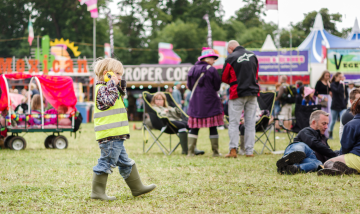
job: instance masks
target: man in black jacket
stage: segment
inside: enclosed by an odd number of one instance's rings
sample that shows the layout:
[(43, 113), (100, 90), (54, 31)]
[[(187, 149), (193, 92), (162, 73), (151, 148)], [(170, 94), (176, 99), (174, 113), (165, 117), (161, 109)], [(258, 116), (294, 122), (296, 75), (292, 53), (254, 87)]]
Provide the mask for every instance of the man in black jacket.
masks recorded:
[(294, 142), (287, 147), (282, 158), (277, 161), (278, 172), (282, 174), (295, 174), (301, 172), (311, 172), (316, 171), (319, 167), (321, 165), (331, 158), (338, 156), (338, 154), (331, 150), (327, 142), (327, 139), (324, 135), (329, 123), (329, 114), (321, 110), (317, 110), (312, 113), (310, 117), (310, 127), (303, 128), (294, 139)]
[(222, 82), (229, 84), (231, 89), (229, 89), (230, 95), (228, 104), (229, 118), (229, 131), (228, 129), (230, 140), (229, 147), (230, 153), (224, 157), (237, 158), (237, 149), (239, 141), (239, 125), (242, 112), (244, 109), (245, 127), (245, 134), (244, 139), (246, 157), (253, 157), (253, 149), (255, 141), (255, 117), (257, 106), (257, 96), (259, 95), (260, 89), (258, 83), (258, 61), (254, 53), (247, 51), (244, 47), (240, 46), (238, 42), (232, 39), (228, 44), (228, 52), (230, 53), (225, 62), (222, 73)]

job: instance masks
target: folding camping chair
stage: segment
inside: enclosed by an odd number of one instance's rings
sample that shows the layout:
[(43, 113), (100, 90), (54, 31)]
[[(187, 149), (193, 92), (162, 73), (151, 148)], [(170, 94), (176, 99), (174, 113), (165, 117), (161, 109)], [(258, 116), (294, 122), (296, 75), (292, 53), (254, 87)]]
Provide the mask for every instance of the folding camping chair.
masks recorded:
[[(255, 125), (256, 132), (255, 139), (255, 143), (259, 142), (264, 145), (263, 146), (261, 152), (259, 153), (255, 150), (254, 150), (257, 154), (263, 154), (265, 148), (267, 148), (270, 152), (275, 151), (276, 142), (275, 141), (275, 131), (274, 134), (274, 140), (273, 144), (271, 143), (270, 138), (271, 133), (274, 126), (274, 123), (269, 124), (269, 123), (273, 109), (274, 103), (275, 103), (276, 93), (274, 92), (260, 92), (260, 96), (257, 97), (258, 104), (261, 111), (262, 111), (262, 115)], [(228, 122), (229, 120), (229, 116), (225, 116), (226, 121)], [(266, 137), (263, 141), (262, 137)], [(261, 133), (258, 135), (256, 134)]]
[(317, 110), (321, 110), (321, 105), (316, 105), (304, 106), (296, 103), (295, 108), (295, 118), (292, 118), (292, 124), (294, 124), (291, 129), (287, 129), (284, 125), (280, 119), (279, 121), (279, 125), (286, 131), (289, 139), (291, 143), (298, 132), (304, 128), (308, 127), (310, 126), (309, 121), (311, 113)]
[[(144, 91), (143, 96), (145, 108), (144, 114), (148, 114), (151, 122), (152, 128), (146, 123), (144, 118), (143, 123), (143, 152), (146, 153), (152, 148), (155, 143), (165, 155), (171, 155), (177, 148), (180, 144), (180, 142), (176, 144), (174, 148), (172, 148), (171, 141), (171, 135), (173, 134), (177, 135), (179, 129), (166, 117), (160, 116), (152, 107), (150, 103), (152, 98), (154, 94)], [(177, 108), (182, 112), (182, 117), (183, 122), (188, 120), (188, 115), (184, 113), (180, 107), (176, 103), (174, 99), (170, 93), (164, 92), (167, 101), (169, 106)], [(160, 138), (164, 133), (169, 134), (170, 140), (170, 146), (168, 149), (160, 140)], [(146, 135), (146, 131), (153, 138), (154, 142), (146, 149), (145, 147), (148, 142), (147, 136)], [(157, 137), (151, 129), (160, 130), (160, 133)]]
[[(276, 144), (275, 137), (275, 130), (274, 133), (274, 139), (273, 145), (270, 140), (270, 136), (272, 131), (272, 129), (275, 125), (275, 123), (274, 122), (270, 124), (269, 123), (272, 113), (275, 101), (276, 96), (276, 92), (260, 92), (260, 96), (258, 96), (257, 100), (260, 108), (263, 112), (261, 118), (257, 121), (256, 126), (256, 131), (257, 133), (261, 132), (260, 136), (256, 135), (255, 136), (255, 143), (259, 142), (263, 144), (263, 147), (260, 153), (261, 154), (263, 154), (265, 148), (267, 148), (270, 152), (275, 151)], [(264, 136), (265, 136), (265, 140), (260, 139)], [(267, 143), (268, 143), (271, 148), (267, 147)], [(255, 149), (254, 151), (258, 154), (259, 154)]]

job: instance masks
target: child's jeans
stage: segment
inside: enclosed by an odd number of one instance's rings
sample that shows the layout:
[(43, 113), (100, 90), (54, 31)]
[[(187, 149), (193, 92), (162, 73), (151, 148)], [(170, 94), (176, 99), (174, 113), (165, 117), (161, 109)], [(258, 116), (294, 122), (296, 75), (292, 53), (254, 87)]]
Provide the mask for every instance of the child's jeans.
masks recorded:
[(101, 150), (101, 156), (98, 160), (98, 164), (94, 167), (93, 168), (94, 174), (95, 172), (98, 176), (104, 173), (111, 174), (113, 171), (112, 167), (114, 169), (117, 165), (118, 166), (120, 174), (124, 179), (127, 179), (131, 173), (132, 167), (135, 163), (135, 161), (129, 158), (127, 153), (123, 144), (125, 140), (121, 140), (117, 139), (116, 140), (112, 140), (105, 143), (99, 144), (99, 146)]

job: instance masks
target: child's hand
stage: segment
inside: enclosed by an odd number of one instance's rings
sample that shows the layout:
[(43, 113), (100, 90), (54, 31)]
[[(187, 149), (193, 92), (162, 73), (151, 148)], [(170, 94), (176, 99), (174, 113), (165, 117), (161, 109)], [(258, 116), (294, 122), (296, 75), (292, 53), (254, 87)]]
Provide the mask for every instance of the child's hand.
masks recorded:
[(116, 86), (117, 85), (119, 84), (119, 80), (118, 79), (114, 74), (111, 78), (111, 80), (114, 80)]

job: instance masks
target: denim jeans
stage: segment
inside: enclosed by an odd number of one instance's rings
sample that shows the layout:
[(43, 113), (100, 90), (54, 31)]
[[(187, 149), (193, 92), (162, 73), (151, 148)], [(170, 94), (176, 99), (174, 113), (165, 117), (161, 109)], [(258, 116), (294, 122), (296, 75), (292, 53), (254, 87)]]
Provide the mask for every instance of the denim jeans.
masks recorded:
[(229, 124), (228, 131), (230, 139), (229, 148), (230, 150), (238, 147), (240, 138), (239, 134), (239, 130), (240, 118), (244, 109), (245, 127), (245, 151), (247, 155), (253, 154), (253, 149), (255, 142), (255, 123), (256, 118), (255, 118), (257, 106), (257, 96), (248, 96), (246, 97), (242, 97), (230, 100), (229, 101)]
[(332, 119), (330, 125), (329, 131), (332, 132), (335, 124), (337, 121), (339, 113), (340, 115), (340, 119), (342, 115), (346, 110), (346, 109), (341, 110), (339, 111), (340, 110), (335, 110), (331, 109), (331, 117)]
[(321, 164), (322, 166), (322, 162), (317, 159), (314, 151), (306, 144), (302, 142), (297, 142), (299, 143), (295, 143), (291, 144), (285, 149), (284, 156), (296, 151), (301, 151), (305, 153), (306, 154), (306, 158), (299, 164), (294, 164), (295, 166), (299, 166), (301, 171), (306, 172), (306, 173), (309, 172), (316, 171)]
[(101, 150), (101, 155), (99, 159), (98, 160), (98, 164), (94, 167), (93, 168), (94, 174), (95, 172), (98, 176), (104, 173), (110, 174), (114, 171), (112, 169), (118, 166), (120, 175), (125, 179), (127, 179), (131, 173), (132, 167), (135, 163), (135, 161), (129, 158), (127, 153), (123, 144), (125, 140), (112, 140), (105, 143), (99, 144), (99, 146)]

